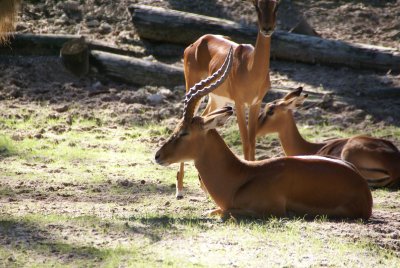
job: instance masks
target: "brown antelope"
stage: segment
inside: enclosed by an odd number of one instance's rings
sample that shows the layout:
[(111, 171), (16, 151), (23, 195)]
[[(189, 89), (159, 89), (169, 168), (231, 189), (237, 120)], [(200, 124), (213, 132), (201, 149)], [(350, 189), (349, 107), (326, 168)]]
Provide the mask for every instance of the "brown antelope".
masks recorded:
[[(222, 36), (208, 34), (201, 37), (196, 41), (185, 49), (184, 54), (184, 70), (187, 92), (196, 83), (214, 72), (221, 66), (231, 46), (234, 50), (234, 58), (232, 70), (226, 82), (210, 94), (207, 105), (202, 115), (210, 114), (218, 108), (222, 107), (228, 103), (234, 103), (236, 108), (236, 115), (242, 142), (244, 158), (248, 160), (254, 160), (255, 154), (255, 146), (257, 119), (260, 109), (262, 99), (270, 87), (269, 67), (270, 63), (270, 49), (271, 35), (275, 27), (276, 21), (276, 13), (279, 5), (279, 1), (273, 0), (252, 0), (258, 16), (258, 33), (255, 47), (247, 44), (238, 44)], [(177, 198), (182, 198), (183, 170), (183, 162), (181, 165), (180, 170), (177, 175)], [(248, 121), (246, 124), (246, 119), (245, 110), (248, 106)]]
[(0, 44), (1, 44), (7, 41), (8, 33), (13, 30), (20, 2), (20, 0), (0, 0)]
[(208, 192), (218, 207), (210, 213), (223, 216), (250, 216), (261, 217), (272, 216), (283, 217), (288, 215), (309, 216), (326, 215), (331, 217), (368, 219), (371, 215), (372, 203), (371, 193), (366, 182), (356, 170), (351, 165), (339, 160), (316, 156), (283, 157), (259, 161), (252, 161), (242, 160), (229, 149), (222, 138), (214, 128), (221, 125), (234, 113), (231, 107), (226, 107), (216, 110), (204, 116), (194, 116), (197, 104), (202, 97), (216, 89), (227, 77), (231, 63), (227, 62), (217, 72), (217, 77), (213, 76), (216, 81), (210, 85), (209, 79), (203, 80), (188, 91), (184, 111), (184, 116), (169, 139), (155, 154), (155, 161), (159, 164), (165, 166), (175, 163), (193, 160), (196, 167)]
[(391, 142), (386, 140), (364, 136), (356, 136), (349, 138), (332, 139), (322, 143), (314, 143), (306, 141), (301, 135), (298, 130), (292, 112), (295, 108), (301, 106), (308, 94), (302, 94), (302, 88), (301, 87), (289, 93), (283, 98), (274, 102), (267, 104), (264, 111), (259, 115), (258, 136), (276, 132), (278, 133), (281, 144), (286, 155), (290, 156), (297, 155), (317, 155), (337, 157), (349, 162), (356, 166), (356, 167), (371, 187), (381, 187), (398, 188), (400, 185), (400, 152)]

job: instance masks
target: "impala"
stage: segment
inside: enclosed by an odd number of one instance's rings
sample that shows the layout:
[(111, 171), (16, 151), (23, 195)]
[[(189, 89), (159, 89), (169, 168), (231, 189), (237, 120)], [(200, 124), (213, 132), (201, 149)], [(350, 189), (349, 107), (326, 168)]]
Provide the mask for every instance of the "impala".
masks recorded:
[(200, 82), (189, 90), (186, 98), (183, 118), (178, 125), (172, 135), (160, 149), (155, 153), (155, 161), (159, 164), (165, 166), (175, 163), (193, 160), (196, 167), (208, 192), (218, 207), (210, 213), (222, 216), (247, 216), (264, 217), (272, 215), (279, 217), (290, 215), (309, 216), (326, 215), (331, 217), (368, 219), (371, 215), (372, 203), (371, 193), (366, 182), (356, 170), (351, 165), (339, 160), (316, 156), (283, 157), (259, 161), (252, 161), (242, 160), (229, 149), (215, 128), (223, 124), (233, 113), (232, 107), (226, 107), (216, 110), (203, 116), (194, 116), (197, 105), (201, 98), (214, 90), (221, 84), (228, 74), (232, 59), (229, 52), (228, 57), (228, 63), (223, 65), (217, 72), (217, 76), (213, 76), (212, 81), (217, 80), (212, 84), (209, 79)]
[(337, 157), (349, 162), (356, 166), (356, 167), (371, 187), (381, 187), (398, 188), (400, 185), (400, 153), (394, 144), (387, 140), (364, 136), (356, 136), (349, 138), (334, 139), (321, 143), (314, 143), (306, 141), (301, 135), (298, 130), (292, 112), (295, 108), (301, 106), (308, 94), (302, 94), (302, 88), (301, 87), (289, 93), (283, 98), (272, 103), (267, 104), (264, 111), (259, 116), (258, 136), (276, 132), (278, 133), (281, 144), (286, 155), (319, 155)]
[[(275, 27), (276, 21), (276, 13), (279, 5), (279, 1), (273, 0), (252, 0), (258, 16), (258, 32), (255, 47), (247, 44), (238, 44), (222, 36), (208, 34), (201, 37), (196, 41), (185, 49), (184, 54), (184, 70), (187, 92), (193, 85), (219, 68), (224, 60), (231, 46), (234, 50), (234, 58), (232, 70), (226, 82), (209, 94), (208, 103), (202, 115), (210, 114), (218, 108), (222, 107), (228, 103), (234, 103), (236, 108), (236, 115), (242, 142), (244, 158), (248, 160), (254, 160), (255, 156), (255, 147), (257, 118), (260, 111), (261, 102), (270, 87), (269, 67), (270, 63), (270, 49), (271, 35)], [(177, 175), (177, 198), (182, 198), (183, 171), (184, 173), (183, 163), (181, 163), (180, 170)], [(246, 124), (246, 116), (245, 111), (248, 106), (248, 121)]]

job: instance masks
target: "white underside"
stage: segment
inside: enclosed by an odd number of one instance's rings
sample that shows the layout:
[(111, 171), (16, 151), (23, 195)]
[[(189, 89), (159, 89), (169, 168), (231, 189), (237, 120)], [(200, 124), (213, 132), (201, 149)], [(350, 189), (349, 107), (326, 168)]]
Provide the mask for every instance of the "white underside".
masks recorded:
[(210, 93), (209, 96), (217, 105), (217, 107), (222, 107), (226, 105), (227, 104), (232, 104), (235, 102), (229, 98), (221, 96), (220, 96)]
[(303, 156), (293, 156), (293, 158), (305, 159), (314, 160), (319, 160), (328, 161), (336, 163), (353, 168), (354, 168), (354, 166), (348, 162), (343, 160), (326, 157), (320, 156), (310, 155), (307, 155)]

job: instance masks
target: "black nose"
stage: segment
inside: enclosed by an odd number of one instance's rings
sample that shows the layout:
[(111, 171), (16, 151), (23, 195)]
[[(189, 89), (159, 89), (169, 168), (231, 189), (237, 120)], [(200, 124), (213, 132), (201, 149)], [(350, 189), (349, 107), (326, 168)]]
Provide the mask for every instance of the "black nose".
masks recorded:
[(160, 154), (158, 151), (155, 155), (155, 159), (156, 161), (160, 158)]

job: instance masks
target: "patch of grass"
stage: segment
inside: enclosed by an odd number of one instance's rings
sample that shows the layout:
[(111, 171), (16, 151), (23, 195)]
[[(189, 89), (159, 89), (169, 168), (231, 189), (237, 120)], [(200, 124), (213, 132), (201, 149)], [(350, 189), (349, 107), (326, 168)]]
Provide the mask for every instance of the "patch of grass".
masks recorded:
[[(242, 266), (261, 267), (303, 266), (398, 267), (400, 263), (393, 250), (383, 249), (366, 237), (354, 238), (347, 235), (358, 228), (365, 230), (371, 228), (359, 222), (333, 222), (323, 217), (310, 222), (302, 219), (230, 219), (225, 222), (202, 215), (206, 210), (215, 208), (213, 201), (205, 198), (198, 185), (198, 174), (192, 163), (185, 164), (185, 199), (176, 201), (174, 197), (176, 175), (178, 164), (165, 167), (153, 163), (154, 153), (162, 138), (167, 138), (171, 132), (169, 128), (155, 124), (108, 127), (109, 118), (102, 111), (95, 115), (74, 115), (71, 128), (59, 133), (51, 129), (52, 125), (63, 124), (65, 117), (48, 117), (50, 113), (48, 106), (38, 107), (38, 114), (28, 117), (7, 119), (8, 123), (2, 126), (6, 141), (2, 142), (11, 154), (0, 163), (0, 167), (5, 183), (0, 186), (0, 198), (3, 198), (0, 212), (0, 266), (11, 267), (119, 267), (223, 267)], [(319, 140), (334, 136), (346, 136), (353, 133), (323, 125), (314, 127), (301, 126), (301, 132), (311, 140)], [(235, 151), (242, 152), (240, 136), (235, 119), (220, 131), (229, 146)], [(377, 209), (392, 211), (391, 202), (398, 208), (399, 196), (385, 190), (373, 191)], [(278, 146), (276, 136), (262, 137), (260, 151)], [(35, 133), (42, 128), (46, 128), (41, 139), (31, 138), (25, 133)], [(10, 140), (15, 131), (24, 134), (22, 140)], [(394, 127), (393, 132), (377, 133), (377, 135), (398, 135)], [(12, 202), (6, 200), (11, 196), (17, 200)], [(27, 191), (20, 195), (16, 194), (20, 190)], [(344, 236), (339, 232), (343, 228)], [(6, 243), (5, 237), (11, 241)]]
[(10, 138), (4, 135), (0, 135), (0, 158), (5, 157), (11, 156), (17, 153), (17, 149), (16, 149), (14, 144)]

